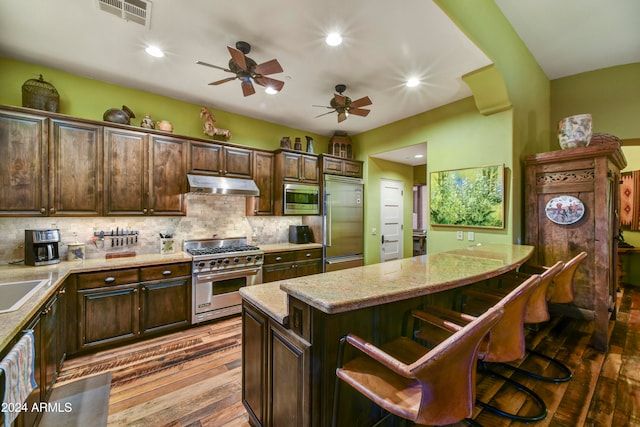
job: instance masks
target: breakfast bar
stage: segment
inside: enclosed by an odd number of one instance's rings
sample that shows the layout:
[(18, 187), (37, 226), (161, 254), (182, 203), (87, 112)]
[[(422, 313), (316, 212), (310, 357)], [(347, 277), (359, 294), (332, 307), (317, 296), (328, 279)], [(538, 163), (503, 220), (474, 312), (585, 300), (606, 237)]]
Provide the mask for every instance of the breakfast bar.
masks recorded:
[[(445, 304), (455, 296), (458, 288), (490, 278), (518, 268), (533, 255), (533, 246), (498, 244), (483, 244), (460, 249), (409, 258), (243, 288), (239, 291), (243, 299), (243, 402), (249, 414), (251, 425), (262, 426), (295, 425), (300, 426), (330, 426), (337, 351), (339, 338), (350, 332), (376, 344), (388, 341), (401, 334), (403, 313), (424, 303)], [(341, 401), (348, 401), (350, 405), (342, 405), (339, 425), (364, 425), (374, 419), (375, 411), (370, 402), (355, 392), (348, 391), (341, 395)]]

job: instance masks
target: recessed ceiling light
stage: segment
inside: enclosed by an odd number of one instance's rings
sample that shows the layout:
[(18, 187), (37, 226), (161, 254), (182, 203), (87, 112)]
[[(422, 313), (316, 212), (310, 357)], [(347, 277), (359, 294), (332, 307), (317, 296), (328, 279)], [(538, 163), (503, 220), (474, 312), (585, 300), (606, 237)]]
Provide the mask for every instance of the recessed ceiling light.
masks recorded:
[(268, 94), (272, 95), (273, 94), (277, 94), (275, 93), (279, 92), (270, 86), (268, 86), (265, 88), (265, 92)]
[(342, 43), (342, 39), (341, 35), (337, 32), (332, 32), (327, 35), (327, 36), (325, 40), (326, 43), (331, 46), (337, 46), (341, 44)]
[(420, 84), (420, 80), (418, 78), (414, 77), (411, 78), (406, 81), (406, 86), (409, 87), (415, 87), (419, 85)]
[(145, 50), (149, 55), (160, 58), (161, 57), (165, 56), (164, 55), (163, 51), (159, 48), (155, 46), (148, 46)]

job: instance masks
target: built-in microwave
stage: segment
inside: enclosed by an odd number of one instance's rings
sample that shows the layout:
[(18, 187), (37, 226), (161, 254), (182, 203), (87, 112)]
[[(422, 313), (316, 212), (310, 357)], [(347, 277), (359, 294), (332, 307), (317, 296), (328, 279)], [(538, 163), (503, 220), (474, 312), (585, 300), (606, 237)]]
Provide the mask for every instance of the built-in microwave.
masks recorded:
[(320, 192), (319, 185), (307, 184), (288, 183), (284, 185), (284, 198), (283, 196), (284, 212), (285, 215), (319, 215), (320, 211)]

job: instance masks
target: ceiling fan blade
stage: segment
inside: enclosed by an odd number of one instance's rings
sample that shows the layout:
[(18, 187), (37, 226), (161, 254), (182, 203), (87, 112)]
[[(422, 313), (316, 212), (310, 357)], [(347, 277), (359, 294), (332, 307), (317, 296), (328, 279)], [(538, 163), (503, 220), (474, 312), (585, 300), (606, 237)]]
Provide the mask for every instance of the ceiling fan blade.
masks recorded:
[(335, 102), (340, 106), (342, 107), (346, 107), (347, 97), (339, 94), (335, 94), (334, 97)]
[(272, 60), (259, 64), (255, 67), (254, 72), (261, 75), (267, 75), (279, 73), (283, 72), (283, 69), (279, 63), (276, 59), (272, 59)]
[(230, 77), (221, 80), (210, 83), (208, 84), (211, 85), (217, 85), (228, 82), (229, 81), (235, 80), (238, 77)]
[(243, 94), (245, 97), (251, 95), (255, 93), (255, 89), (253, 85), (250, 81), (242, 81), (241, 87), (242, 87)]
[(350, 107), (348, 111), (350, 115), (351, 114), (366, 117), (370, 112), (370, 110), (366, 109), (356, 108)]
[(229, 52), (234, 63), (239, 67), (244, 70), (247, 70), (247, 64), (244, 53), (241, 51), (237, 49), (230, 46), (227, 46)]
[(262, 86), (266, 87), (270, 87), (277, 91), (280, 91), (283, 87), (285, 82), (264, 76), (259, 76), (254, 79), (256, 83)]
[(228, 72), (232, 72), (231, 70), (226, 68), (200, 61), (195, 62), (200, 65), (206, 66), (214, 68)]
[(343, 112), (338, 114), (338, 123), (339, 123), (347, 119), (347, 114)]
[(330, 112), (323, 113), (319, 115), (314, 117), (315, 118), (316, 118), (330, 114), (332, 114), (335, 112), (333, 111), (328, 111)]
[(359, 99), (351, 102), (350, 107), (352, 108), (356, 107), (361, 107), (365, 106), (372, 105), (372, 102), (368, 96)]
[(311, 105), (314, 107), (318, 107), (325, 108), (333, 109), (335, 108), (330, 106), (316, 105)]

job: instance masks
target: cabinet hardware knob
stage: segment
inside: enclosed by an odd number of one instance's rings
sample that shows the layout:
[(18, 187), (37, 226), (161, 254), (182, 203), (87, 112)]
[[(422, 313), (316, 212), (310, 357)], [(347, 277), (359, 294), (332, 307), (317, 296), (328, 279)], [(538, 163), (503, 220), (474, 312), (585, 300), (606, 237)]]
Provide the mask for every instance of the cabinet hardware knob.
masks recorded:
[(275, 258), (276, 261), (280, 261), (283, 259), (279, 256)]
[(149, 212), (152, 213), (154, 212), (154, 209), (150, 209)]
[(45, 210), (47, 209), (43, 207), (40, 209), (40, 213), (44, 214), (48, 211)]
[(56, 209), (52, 207), (49, 209), (49, 211), (51, 214), (55, 214), (56, 213)]
[(311, 257), (311, 255), (312, 254), (308, 253), (306, 255), (307, 258)]
[(111, 283), (116, 281), (115, 277), (111, 276), (107, 277), (104, 280), (105, 283)]
[(172, 271), (170, 270), (166, 270), (162, 272), (162, 275), (167, 276), (172, 274)]
[(66, 292), (66, 288), (62, 288), (64, 289), (60, 289), (58, 293), (59, 295), (67, 293)]
[(143, 209), (143, 213), (147, 213), (147, 209), (145, 209), (147, 208)]

